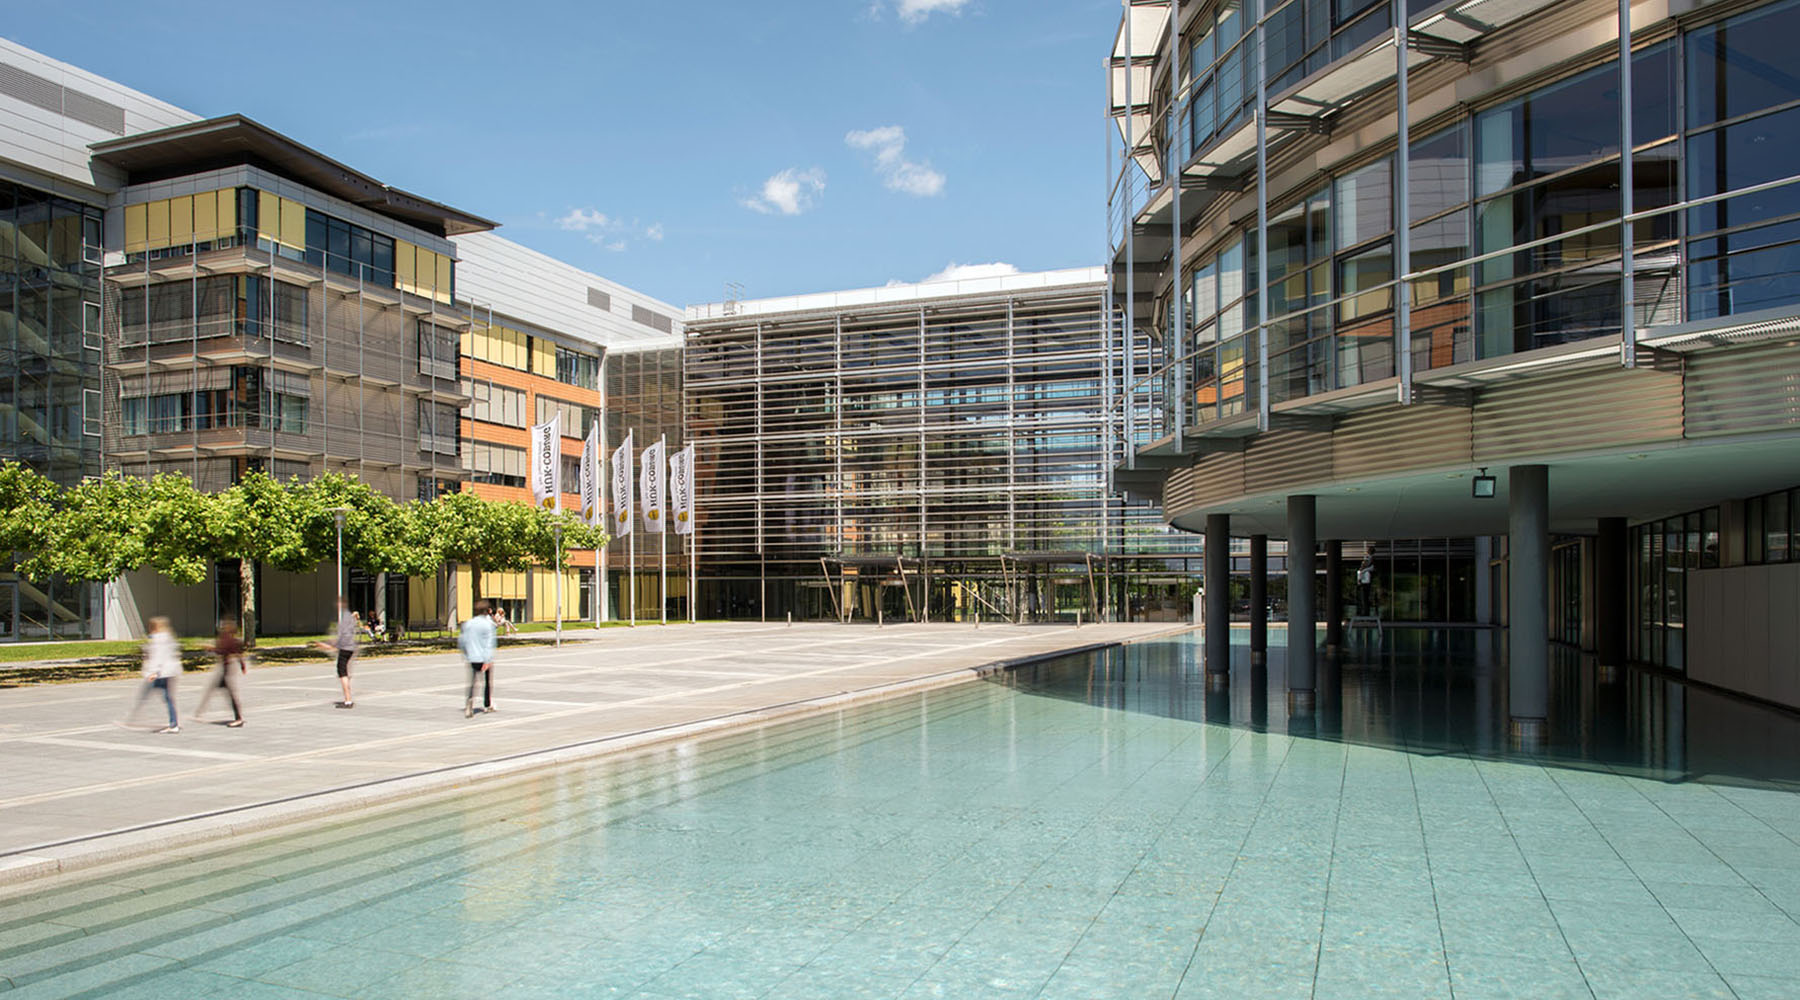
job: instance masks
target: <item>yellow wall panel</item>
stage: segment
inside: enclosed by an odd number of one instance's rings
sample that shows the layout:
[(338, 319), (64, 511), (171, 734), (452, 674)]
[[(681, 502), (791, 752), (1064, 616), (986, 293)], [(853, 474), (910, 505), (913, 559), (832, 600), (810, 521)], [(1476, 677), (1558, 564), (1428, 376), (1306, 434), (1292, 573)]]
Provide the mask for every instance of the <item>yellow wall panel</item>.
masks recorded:
[(218, 234), (221, 238), (234, 236), (238, 225), (237, 212), (237, 193), (235, 189), (222, 189), (216, 192), (217, 206)]
[(280, 226), (280, 242), (295, 249), (305, 250), (306, 214), (305, 207), (298, 202), (283, 198), (280, 202), (281, 219)]
[(215, 192), (208, 192), (191, 198), (194, 239), (199, 242), (207, 242), (217, 239), (219, 235), (217, 215), (217, 200)]
[(460, 336), (460, 354), (465, 357), (474, 357), (474, 331), (465, 329)]
[(170, 226), (170, 246), (177, 246), (190, 243), (194, 241), (193, 208), (193, 196), (180, 196), (169, 200)]
[(147, 204), (126, 205), (124, 212), (125, 228), (125, 250), (130, 253), (144, 250), (147, 245)]
[(434, 291), (438, 300), (447, 303), (451, 301), (452, 281), (452, 259), (445, 255), (438, 255), (436, 261), (436, 282)]
[(397, 286), (409, 292), (415, 286), (415, 246), (403, 240), (395, 240)]
[(555, 351), (553, 343), (545, 339), (532, 340), (532, 371), (537, 375), (554, 378), (556, 373), (555, 360)]
[(280, 199), (270, 192), (258, 191), (258, 233), (261, 238), (274, 241), (279, 239), (280, 228)]
[(170, 225), (168, 200), (159, 200), (148, 204), (148, 218), (147, 237), (149, 245), (153, 248), (169, 247)]

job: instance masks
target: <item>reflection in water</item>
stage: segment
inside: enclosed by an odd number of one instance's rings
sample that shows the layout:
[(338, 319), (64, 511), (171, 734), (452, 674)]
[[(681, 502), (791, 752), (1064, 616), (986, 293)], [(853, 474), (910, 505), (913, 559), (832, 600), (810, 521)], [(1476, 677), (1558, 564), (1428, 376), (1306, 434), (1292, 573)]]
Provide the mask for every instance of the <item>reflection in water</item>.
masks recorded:
[[(1339, 657), (1319, 656), (1316, 709), (1309, 715), (1288, 716), (1283, 631), (1271, 626), (1268, 666), (1251, 667), (1246, 633), (1235, 633), (1230, 690), (1207, 693), (1201, 662), (1203, 650), (1198, 634), (1046, 660), (997, 675), (992, 680), (1028, 693), (1160, 716), (1434, 754), (1518, 757), (1506, 747), (1507, 670), (1503, 631), (1470, 629), (1389, 628), (1379, 643), (1372, 633), (1359, 633)], [(1611, 668), (1564, 647), (1552, 647), (1550, 719), (1547, 747), (1531, 759), (1563, 766), (1600, 769), (1669, 781), (1697, 780), (1787, 788), (1800, 787), (1800, 717), (1635, 668)]]

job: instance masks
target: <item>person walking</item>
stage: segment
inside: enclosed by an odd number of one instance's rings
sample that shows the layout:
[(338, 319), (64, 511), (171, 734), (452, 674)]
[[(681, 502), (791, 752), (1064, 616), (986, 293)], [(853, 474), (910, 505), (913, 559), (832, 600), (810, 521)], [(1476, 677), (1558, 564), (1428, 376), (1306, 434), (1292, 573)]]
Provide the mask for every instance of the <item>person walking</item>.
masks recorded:
[(459, 638), (459, 644), (471, 671), (465, 702), (464, 716), (469, 719), (474, 713), (474, 698), (477, 681), (482, 680), (484, 684), (483, 699), (483, 712), (488, 713), (494, 712), (493, 699), (492, 670), (496, 647), (496, 625), (487, 601), (483, 599), (475, 602), (472, 617), (463, 623)]
[(220, 621), (216, 640), (205, 648), (216, 656), (219, 667), (194, 714), (196, 720), (203, 721), (205, 709), (215, 694), (223, 689), (231, 707), (234, 716), (226, 725), (232, 728), (241, 728), (244, 724), (239, 684), (246, 671), (244, 645), (238, 636), (235, 624), (229, 621)]
[(176, 680), (182, 672), (181, 650), (167, 617), (157, 616), (150, 620), (150, 633), (144, 646), (142, 674), (145, 681), (125, 721), (128, 726), (152, 691), (160, 691), (166, 701), (168, 722), (158, 733), (173, 734), (180, 732), (174, 692)]
[(354, 707), (350, 669), (351, 663), (359, 648), (358, 619), (349, 609), (347, 600), (340, 596), (337, 600), (338, 615), (334, 642), (317, 644), (320, 649), (335, 652), (337, 675), (341, 685), (342, 700), (334, 704), (339, 708), (350, 709)]

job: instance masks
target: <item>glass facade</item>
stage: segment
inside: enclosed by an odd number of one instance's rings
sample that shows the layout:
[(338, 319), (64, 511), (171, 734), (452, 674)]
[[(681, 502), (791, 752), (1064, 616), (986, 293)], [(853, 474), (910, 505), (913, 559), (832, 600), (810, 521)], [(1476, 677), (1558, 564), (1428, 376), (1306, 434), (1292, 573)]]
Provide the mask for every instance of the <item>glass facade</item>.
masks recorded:
[[(1421, 371), (1602, 336), (1617, 336), (1623, 326), (1619, 64), (1602, 56), (1514, 95), (1415, 133), (1409, 149), (1409, 261), (1395, 262), (1394, 154), (1348, 161), (1324, 171), (1309, 191), (1272, 198), (1264, 234), (1253, 223), (1218, 238), (1183, 267), (1178, 296), (1167, 288), (1154, 316), (1173, 326), (1180, 299), (1188, 394), (1163, 408), (1161, 434), (1175, 418), (1199, 426), (1267, 405), (1396, 376), (1395, 279), (1409, 271), (1409, 341), (1414, 370)], [(1800, 155), (1800, 99), (1778, 49), (1800, 31), (1800, 2), (1787, 0), (1637, 48), (1632, 57), (1632, 194), (1636, 213), (1671, 209), (1631, 223), (1635, 323), (1642, 328), (1800, 303), (1800, 185), (1787, 185), (1677, 210), (1685, 202), (1787, 178)], [(1242, 12), (1229, 2), (1200, 17), (1185, 41), (1191, 74), (1176, 95), (1170, 120), (1191, 150), (1252, 116)], [(1269, 14), (1270, 95), (1367, 44), (1392, 26), (1389, 3), (1294, 1)], [(1267, 311), (1267, 401), (1256, 399), (1262, 355), (1256, 325), (1260, 294)], [(1265, 240), (1269, 274), (1256, 275), (1259, 238)]]
[(1687, 575), (1691, 570), (1719, 568), (1721, 562), (1720, 508), (1712, 507), (1633, 527), (1630, 536), (1633, 628), (1630, 635), (1630, 655), (1633, 660), (1681, 670), (1686, 668), (1686, 635)]
[[(0, 460), (18, 460), (64, 486), (99, 472), (101, 455), (101, 298), (98, 256), (102, 210), (0, 179)], [(0, 640), (87, 637), (97, 631), (98, 588), (88, 584), (28, 580), (0, 571)]]
[[(1170, 534), (1154, 507), (1130, 506), (1107, 494), (1103, 315), (1097, 290), (980, 301), (951, 301), (821, 316), (777, 316), (688, 329), (686, 370), (688, 432), (699, 444), (702, 614), (832, 617), (847, 605), (853, 617), (908, 616), (899, 570), (930, 577), (926, 604), (935, 617), (1012, 612), (1067, 616), (1128, 603), (1146, 613), (1184, 614), (1192, 579), (1184, 557), (1198, 552), (1194, 536)], [(839, 574), (838, 559), (854, 584), (848, 596), (825, 577)]]
[(1745, 503), (1743, 529), (1744, 561), (1749, 564), (1769, 564), (1800, 561), (1800, 489), (1790, 489), (1748, 499)]

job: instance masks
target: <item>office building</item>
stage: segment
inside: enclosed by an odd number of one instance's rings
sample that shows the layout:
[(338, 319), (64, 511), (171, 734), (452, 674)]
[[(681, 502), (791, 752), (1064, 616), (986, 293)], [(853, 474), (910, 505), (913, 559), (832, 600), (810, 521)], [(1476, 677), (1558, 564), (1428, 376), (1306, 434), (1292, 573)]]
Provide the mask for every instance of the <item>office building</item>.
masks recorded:
[[(1621, 32), (1619, 3), (1555, 0), (1284, 4), (1266, 13), (1237, 2), (1128, 2), (1111, 56), (1107, 94), (1115, 128), (1108, 200), (1112, 295), (1133, 329), (1145, 333), (1159, 392), (1127, 400), (1119, 485), (1158, 497), (1172, 522), (1221, 548), (1230, 534), (1278, 537), (1341, 568), (1339, 539), (1476, 538), (1496, 614), (1509, 625), (1510, 717), (1522, 743), (1544, 732), (1548, 638), (1592, 650), (1602, 663), (1644, 662), (1769, 701), (1800, 706), (1800, 569), (1791, 531), (1800, 454), (1800, 257), (1792, 241), (1797, 87), (1783, 49), (1800, 30), (1800, 3), (1653, 2), (1636, 5)], [(1287, 671), (1295, 705), (1311, 702), (1315, 637), (1293, 629)], [(1225, 566), (1208, 569), (1207, 593), (1221, 593)]]
[(1091, 268), (713, 304), (689, 308), (684, 373), (688, 435), (698, 444), (700, 611), (705, 616), (887, 620), (1136, 618), (1185, 616), (1194, 539), (1166, 529), (1155, 509), (1110, 495), (1107, 482), (1120, 384), (1106, 378), (1108, 355), (1120, 352), (1103, 317), (1104, 270)]

